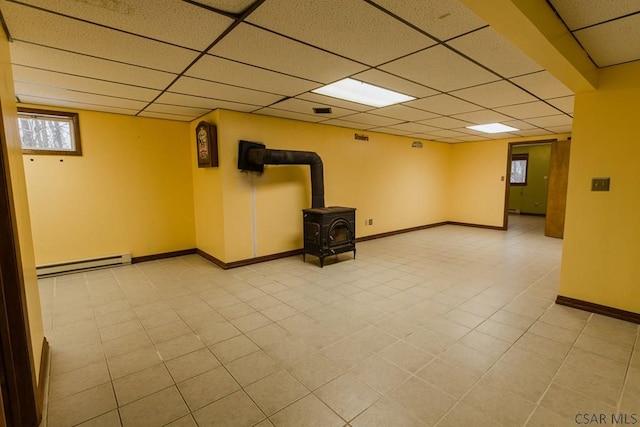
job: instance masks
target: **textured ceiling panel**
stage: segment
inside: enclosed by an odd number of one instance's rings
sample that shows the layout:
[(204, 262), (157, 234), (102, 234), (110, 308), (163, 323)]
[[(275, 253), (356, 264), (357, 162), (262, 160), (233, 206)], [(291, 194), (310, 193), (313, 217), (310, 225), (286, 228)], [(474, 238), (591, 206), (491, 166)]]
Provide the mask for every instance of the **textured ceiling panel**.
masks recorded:
[(274, 34), (245, 24), (241, 24), (210, 51), (212, 54), (277, 71), (302, 78), (324, 83), (330, 83), (363, 70), (368, 67), (357, 63)]
[(448, 43), (449, 45), (504, 77), (512, 77), (537, 71), (543, 70), (538, 64), (523, 53), (514, 46), (495, 30), (488, 27), (482, 29), (453, 40)]
[(139, 109), (131, 109), (95, 104), (88, 104), (86, 103), (82, 104), (76, 101), (68, 101), (57, 99), (52, 99), (43, 97), (24, 95), (20, 97), (21, 102), (29, 104), (40, 105), (47, 107), (53, 106), (56, 107), (61, 107), (73, 109), (77, 109), (79, 108), (87, 110), (104, 112), (117, 114), (132, 115), (138, 113)]
[(308, 114), (304, 114), (290, 111), (281, 110), (273, 108), (263, 108), (255, 112), (258, 114), (266, 115), (270, 116), (283, 118), (296, 120), (310, 122), (318, 122), (324, 120), (325, 118)]
[(431, 132), (441, 130), (438, 128), (417, 123), (401, 123), (389, 127), (398, 130), (405, 131), (409, 133), (420, 133), (425, 134)]
[(465, 121), (477, 124), (482, 124), (500, 122), (511, 119), (509, 117), (494, 111), (488, 110), (482, 110), (478, 111), (455, 115), (452, 117)]
[(500, 122), (508, 126), (510, 126), (516, 128), (520, 130), (534, 129), (537, 127), (531, 124), (520, 120), (510, 120), (506, 121)]
[(573, 33), (589, 54), (598, 67), (604, 67), (623, 63), (640, 59), (640, 14), (632, 16), (582, 30)]
[(391, 134), (402, 136), (405, 136), (412, 133), (412, 131), (411, 131), (396, 129), (392, 127), (375, 127), (377, 128), (372, 128), (373, 131), (382, 133)]
[(148, 103), (146, 102), (119, 98), (108, 96), (79, 92), (52, 87), (26, 83), (19, 82), (15, 82), (15, 91), (17, 96), (21, 99), (26, 96), (44, 98), (51, 100), (50, 106), (60, 106), (55, 100), (60, 100), (65, 103), (74, 102), (80, 105), (86, 105), (114, 107), (130, 110), (140, 110)]
[(15, 42), (10, 44), (12, 64), (27, 65), (32, 67), (70, 74), (81, 75), (93, 79), (104, 80), (137, 86), (158, 89), (163, 89), (175, 78), (175, 74), (168, 73), (97, 58), (20, 42)]
[(430, 118), (437, 117), (437, 114), (432, 113), (422, 110), (402, 105), (393, 105), (387, 107), (379, 108), (371, 113), (374, 114), (405, 121), (412, 121), (425, 120)]
[(137, 115), (140, 117), (163, 119), (167, 120), (188, 122), (192, 121), (198, 118), (200, 116), (195, 116), (175, 114), (168, 113), (158, 112), (146, 110)]
[[(188, 3), (172, 0), (121, 0), (101, 1), (95, 0), (73, 1), (47, 0), (22, 0), (22, 2), (30, 4), (65, 15), (72, 16), (91, 22), (184, 47), (200, 50), (204, 49), (232, 23), (232, 19)], [(192, 31), (184, 31), (188, 28)]]
[(146, 109), (145, 109), (144, 113), (159, 113), (192, 117), (196, 118), (204, 115), (211, 111), (209, 108), (198, 108), (181, 106), (155, 103)]
[(381, 66), (380, 68), (394, 74), (441, 91), (451, 91), (494, 81), (500, 79), (496, 75), (484, 69), (443, 46), (436, 46), (426, 50), (400, 59)]
[(413, 0), (374, 0), (375, 3), (437, 38), (441, 40), (446, 40), (455, 37), (486, 25), (487, 24), (468, 9), (458, 0), (441, 0), (435, 1)]
[(575, 0), (549, 0), (552, 4), (569, 28), (573, 30), (605, 21), (635, 12), (640, 11), (640, 0), (581, 0), (578, 2)]
[(257, 25), (349, 58), (374, 66), (436, 44), (434, 40), (418, 32), (361, 0), (268, 0), (249, 16), (248, 21)]
[(433, 135), (437, 137), (462, 137), (466, 136), (466, 134), (462, 132), (453, 130), (437, 130), (439, 131), (430, 132), (430, 135)]
[(535, 73), (510, 79), (510, 80), (542, 99), (546, 99), (555, 98), (573, 95), (572, 91), (570, 90), (552, 75), (546, 71), (545, 71)]
[(345, 120), (372, 125), (378, 126), (385, 127), (397, 124), (402, 122), (402, 120), (399, 120), (375, 115), (367, 113), (358, 113), (343, 118)]
[(550, 135), (553, 133), (544, 129), (536, 128), (535, 129), (521, 130), (516, 131), (512, 132), (514, 134), (520, 136), (535, 136)]
[(291, 111), (299, 113), (314, 115), (321, 120), (340, 117), (356, 113), (356, 111), (335, 107), (330, 107), (332, 112), (327, 114), (315, 114), (313, 109), (317, 107), (321, 108), (325, 107), (329, 107), (327, 104), (320, 104), (298, 99), (287, 99), (272, 105), (270, 107), (277, 109)]
[(442, 129), (451, 129), (463, 127), (467, 126), (472, 125), (472, 123), (450, 117), (439, 117), (441, 118), (436, 118), (422, 121), (418, 123), (426, 125), (431, 126)]
[(506, 81), (500, 81), (452, 92), (451, 95), (488, 108), (496, 107), (535, 101), (537, 99), (525, 91)]
[(406, 105), (443, 115), (451, 115), (466, 112), (480, 110), (481, 107), (445, 94), (442, 94), (426, 98), (408, 102)]
[(196, 0), (197, 3), (215, 8), (226, 12), (238, 14), (244, 11), (253, 4), (255, 0)]
[[(11, 3), (2, 3), (2, 11), (13, 38), (19, 41), (25, 41), (75, 52), (171, 72), (180, 72), (196, 57), (197, 53), (192, 51), (172, 46), (159, 42), (78, 21)], [(46, 27), (48, 31), (41, 30)]]
[(188, 77), (181, 77), (171, 88), (172, 92), (199, 96), (242, 103), (264, 106), (274, 103), (281, 99), (281, 96), (217, 83)]
[(547, 102), (553, 105), (564, 112), (569, 114), (573, 114), (574, 102), (575, 96), (568, 96), (566, 97), (556, 98), (547, 100)]
[(373, 107), (353, 102), (340, 100), (339, 99), (322, 95), (313, 93), (306, 93), (297, 97), (297, 98), (306, 100), (324, 105), (329, 105), (339, 107), (356, 111), (366, 111), (373, 110)]
[(293, 96), (316, 88), (321, 86), (317, 83), (289, 76), (279, 73), (221, 58), (209, 55), (205, 55), (189, 69), (186, 75), (217, 82), (289, 96)]
[(362, 81), (401, 93), (407, 95), (419, 98), (430, 96), (437, 94), (438, 92), (434, 90), (395, 76), (377, 69), (370, 69), (368, 70), (353, 76), (354, 79)]
[(64, 88), (75, 91), (99, 94), (103, 95), (150, 102), (160, 93), (160, 91), (121, 84), (94, 80), (89, 78), (75, 76), (19, 66), (13, 66), (14, 81), (19, 82), (60, 88)]
[(558, 114), (558, 110), (555, 108), (541, 101), (531, 102), (532, 103), (521, 104), (495, 108), (496, 111), (518, 119), (525, 119), (553, 115)]
[(245, 112), (250, 112), (259, 108), (258, 106), (227, 101), (196, 96), (180, 94), (177, 93), (167, 92), (162, 94), (154, 104), (166, 104), (180, 106), (186, 106), (211, 110), (219, 108)]
[(368, 124), (354, 122), (342, 119), (331, 119), (326, 121), (322, 122), (324, 124), (354, 129), (359, 130), (366, 130), (378, 127), (380, 127), (375, 125), (366, 125)]
[(566, 115), (554, 115), (550, 116), (528, 119), (526, 121), (539, 127), (545, 128), (549, 127), (560, 126), (570, 126), (572, 123), (572, 118)]

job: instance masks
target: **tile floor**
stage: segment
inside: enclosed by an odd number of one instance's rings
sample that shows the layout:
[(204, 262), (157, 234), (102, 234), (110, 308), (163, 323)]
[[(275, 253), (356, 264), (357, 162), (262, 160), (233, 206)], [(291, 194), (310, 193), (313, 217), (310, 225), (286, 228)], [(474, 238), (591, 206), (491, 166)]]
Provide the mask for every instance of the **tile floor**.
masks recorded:
[(451, 225), (360, 243), (356, 261), (345, 253), (320, 270), (315, 260), (303, 264), (300, 256), (224, 271), (195, 255), (47, 279), (40, 282), (46, 333), (52, 348), (46, 425), (50, 426), (298, 426), (572, 426), (603, 413), (608, 425), (626, 414), (628, 423), (640, 412), (640, 343), (637, 325), (555, 305), (562, 241), (544, 237), (540, 217), (512, 217), (509, 232), (470, 228)]

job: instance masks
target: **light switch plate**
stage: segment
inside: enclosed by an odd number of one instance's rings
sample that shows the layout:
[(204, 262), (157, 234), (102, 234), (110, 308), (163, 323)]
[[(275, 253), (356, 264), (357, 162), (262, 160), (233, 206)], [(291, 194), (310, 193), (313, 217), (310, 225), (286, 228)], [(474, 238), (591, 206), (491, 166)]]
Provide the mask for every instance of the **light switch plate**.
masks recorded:
[(604, 177), (599, 177), (601, 178), (592, 178), (591, 192), (592, 191), (609, 191), (610, 187), (610, 178), (608, 177), (602, 178)]

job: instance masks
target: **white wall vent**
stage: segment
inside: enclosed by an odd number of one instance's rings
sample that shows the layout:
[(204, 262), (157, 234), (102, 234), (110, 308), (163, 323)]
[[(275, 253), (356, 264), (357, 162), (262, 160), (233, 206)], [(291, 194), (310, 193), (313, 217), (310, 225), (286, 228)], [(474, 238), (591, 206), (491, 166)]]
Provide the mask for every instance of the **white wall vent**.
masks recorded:
[(36, 269), (38, 277), (43, 277), (59, 275), (73, 273), (81, 271), (116, 266), (131, 264), (132, 258), (130, 253), (123, 254), (69, 261), (57, 263), (38, 265)]

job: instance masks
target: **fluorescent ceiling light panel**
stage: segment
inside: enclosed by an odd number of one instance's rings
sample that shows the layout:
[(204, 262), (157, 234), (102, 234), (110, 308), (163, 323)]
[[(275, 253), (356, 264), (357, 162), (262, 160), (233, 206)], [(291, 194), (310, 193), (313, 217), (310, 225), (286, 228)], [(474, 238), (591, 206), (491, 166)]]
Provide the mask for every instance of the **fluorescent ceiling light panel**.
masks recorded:
[(512, 127), (499, 123), (488, 123), (490, 124), (485, 124), (465, 127), (466, 128), (486, 133), (500, 133), (505, 132), (516, 131), (520, 129)]
[(383, 107), (391, 105), (416, 99), (416, 98), (349, 78), (347, 78), (339, 81), (311, 91), (312, 92), (332, 97), (376, 107)]

